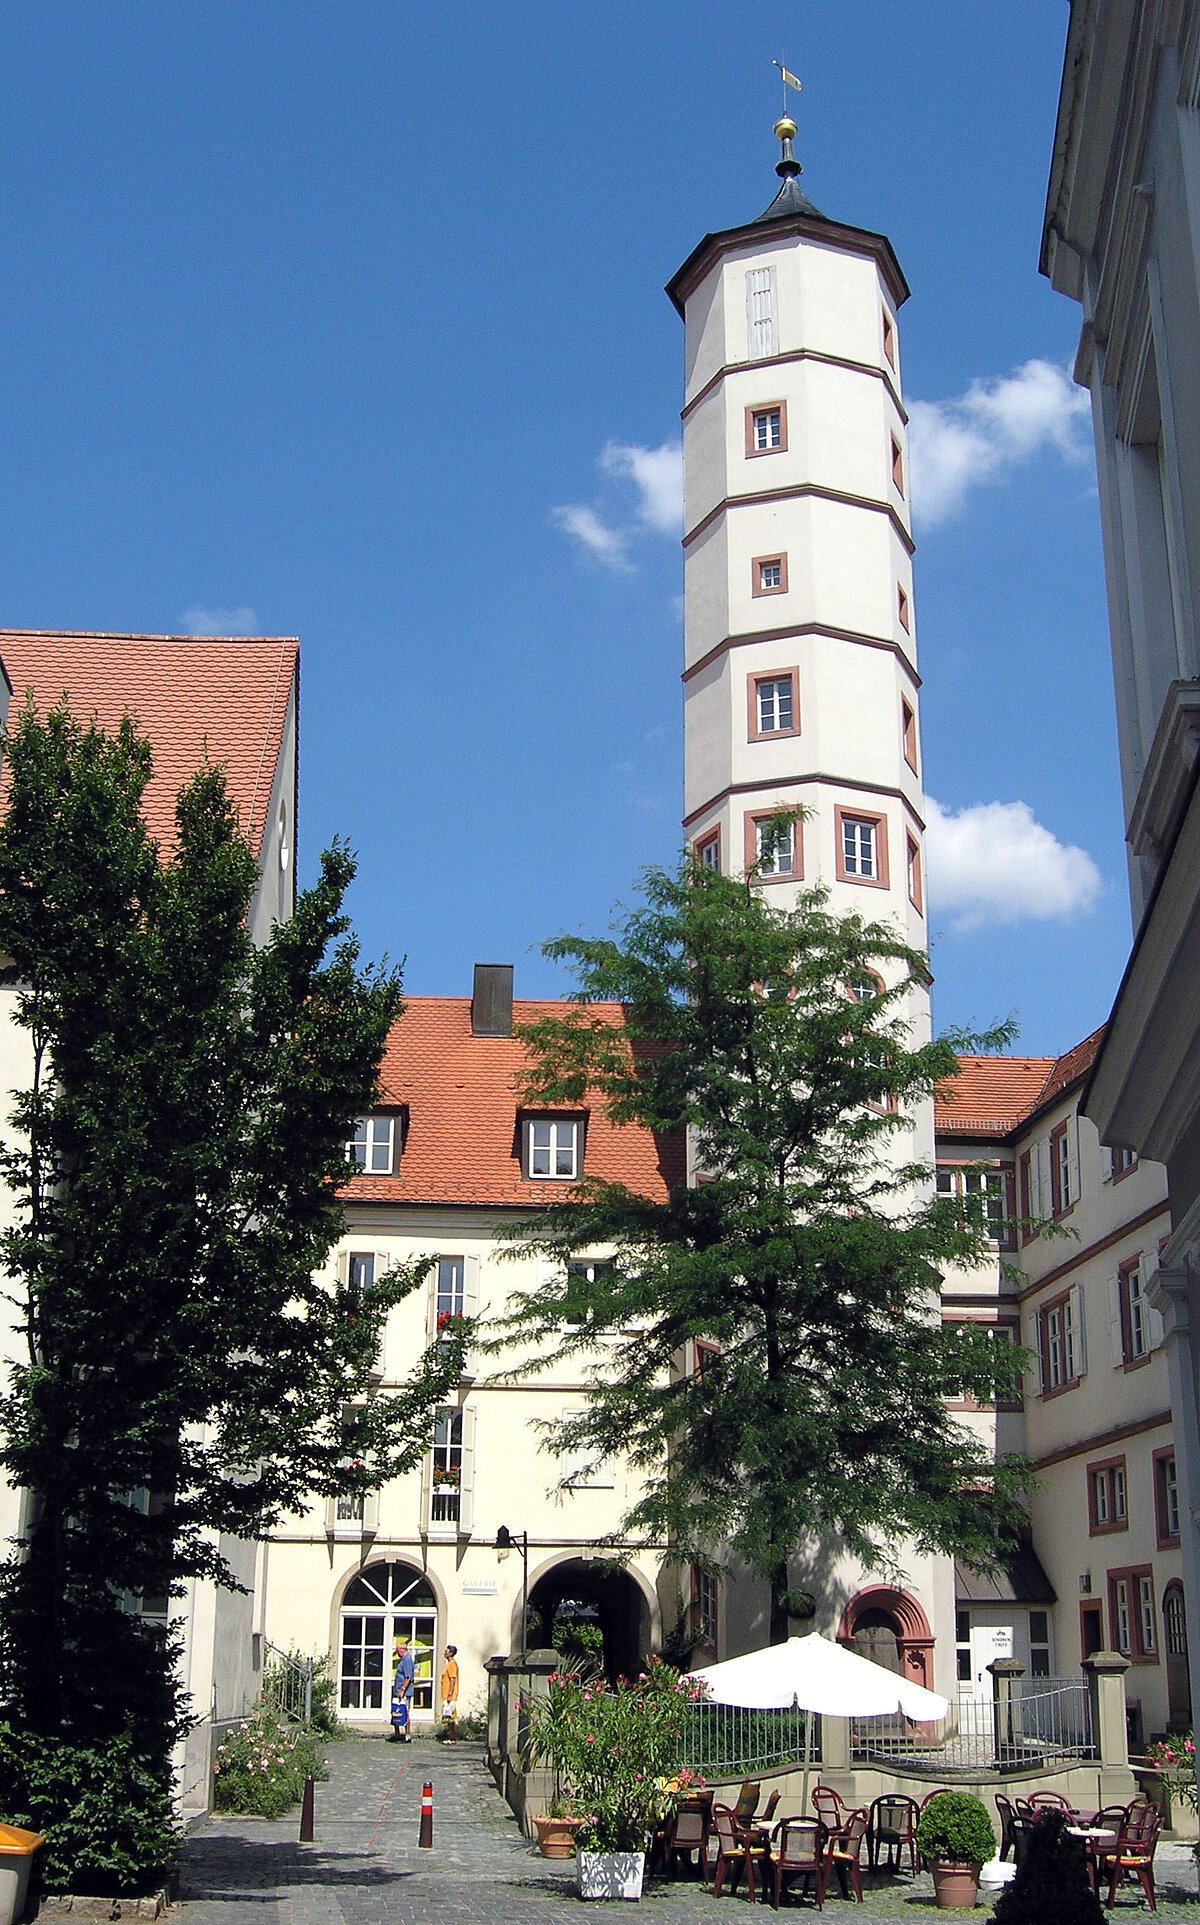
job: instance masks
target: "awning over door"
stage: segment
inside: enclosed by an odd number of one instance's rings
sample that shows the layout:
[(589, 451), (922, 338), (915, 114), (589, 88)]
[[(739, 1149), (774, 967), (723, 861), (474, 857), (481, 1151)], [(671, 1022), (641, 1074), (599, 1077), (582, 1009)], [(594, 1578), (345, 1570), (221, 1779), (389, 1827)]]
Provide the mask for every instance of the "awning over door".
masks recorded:
[(1057, 1595), (1031, 1544), (1019, 1545), (992, 1573), (982, 1574), (971, 1571), (955, 1559), (955, 1581), (956, 1603), (959, 1607), (1005, 1604), (1009, 1603), (1036, 1606), (1052, 1605), (1057, 1602)]

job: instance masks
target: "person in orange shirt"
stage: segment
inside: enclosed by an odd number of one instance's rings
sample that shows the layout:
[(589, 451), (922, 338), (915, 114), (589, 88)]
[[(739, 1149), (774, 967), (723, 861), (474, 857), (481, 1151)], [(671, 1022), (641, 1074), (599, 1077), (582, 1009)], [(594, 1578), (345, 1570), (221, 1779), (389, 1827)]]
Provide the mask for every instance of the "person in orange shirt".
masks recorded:
[(456, 1723), (459, 1688), (459, 1668), (457, 1664), (457, 1646), (449, 1643), (445, 1648), (443, 1669), (440, 1680), (441, 1709), (444, 1721), (442, 1736), (446, 1742), (456, 1743)]

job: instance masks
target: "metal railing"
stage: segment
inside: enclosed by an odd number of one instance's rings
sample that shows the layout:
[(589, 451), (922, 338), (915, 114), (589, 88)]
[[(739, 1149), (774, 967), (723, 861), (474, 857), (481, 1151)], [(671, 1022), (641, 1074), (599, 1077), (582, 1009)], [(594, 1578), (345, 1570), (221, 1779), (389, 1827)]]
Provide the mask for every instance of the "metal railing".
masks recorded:
[(943, 1721), (916, 1723), (896, 1714), (852, 1721), (852, 1756), (855, 1762), (870, 1762), (947, 1776), (981, 1771), (1035, 1771), (1039, 1766), (1065, 1760), (1093, 1758), (1096, 1750), (1090, 1689), (1084, 1678), (1025, 1677), (1006, 1681), (1003, 1691), (990, 1698), (962, 1692)]
[[(708, 1778), (744, 1777), (803, 1763), (805, 1755), (805, 1714), (792, 1709), (758, 1710), (712, 1703), (696, 1703), (689, 1707), (681, 1747), (680, 1763)], [(814, 1716), (811, 1754), (814, 1764), (820, 1761), (820, 1718)]]
[(303, 1724), (311, 1724), (313, 1688), (314, 1662), (313, 1657), (301, 1658), (278, 1647), (268, 1641), (266, 1645), (268, 1660), (263, 1682), (263, 1695), (283, 1717), (289, 1717)]

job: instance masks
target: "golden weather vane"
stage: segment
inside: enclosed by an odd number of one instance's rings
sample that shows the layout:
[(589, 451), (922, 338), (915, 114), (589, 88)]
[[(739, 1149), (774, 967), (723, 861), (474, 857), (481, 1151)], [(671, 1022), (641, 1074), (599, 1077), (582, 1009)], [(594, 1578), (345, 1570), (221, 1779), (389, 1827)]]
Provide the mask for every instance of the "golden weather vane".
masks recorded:
[(790, 86), (797, 92), (801, 91), (801, 81), (781, 61), (773, 59), (772, 63), (780, 73), (782, 84), (782, 111), (783, 117), (788, 118), (788, 106), (787, 91)]

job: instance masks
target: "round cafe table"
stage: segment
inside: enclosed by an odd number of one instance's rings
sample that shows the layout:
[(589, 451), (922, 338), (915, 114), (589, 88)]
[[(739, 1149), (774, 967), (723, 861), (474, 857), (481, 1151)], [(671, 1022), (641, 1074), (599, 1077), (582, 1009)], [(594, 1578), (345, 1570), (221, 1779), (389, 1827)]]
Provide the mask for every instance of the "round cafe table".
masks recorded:
[(1116, 1841), (1117, 1833), (1111, 1829), (1080, 1824), (1064, 1826), (1064, 1834), (1079, 1840), (1082, 1844), (1090, 1882), (1094, 1890), (1098, 1890), (1098, 1869), (1100, 1855), (1105, 1846)]

